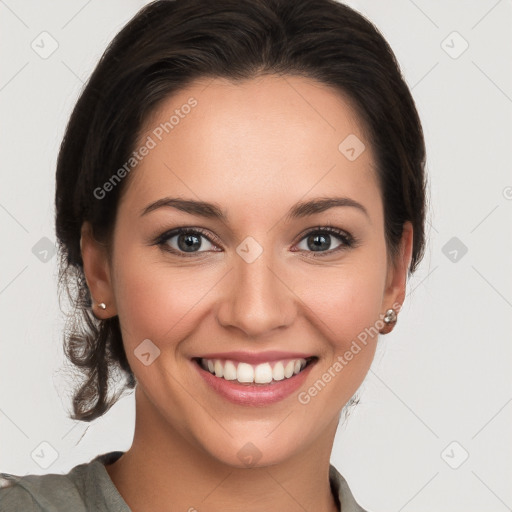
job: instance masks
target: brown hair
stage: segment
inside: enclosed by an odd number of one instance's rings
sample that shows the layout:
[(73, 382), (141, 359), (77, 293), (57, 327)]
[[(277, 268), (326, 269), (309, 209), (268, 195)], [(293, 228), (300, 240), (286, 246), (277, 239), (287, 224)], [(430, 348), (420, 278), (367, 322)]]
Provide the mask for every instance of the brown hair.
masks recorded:
[[(96, 239), (110, 243), (120, 196), (127, 183), (127, 178), (100, 200), (94, 193), (95, 189), (106, 182), (132, 153), (144, 122), (165, 98), (198, 78), (221, 77), (236, 81), (267, 74), (291, 74), (312, 78), (336, 88), (352, 101), (368, 134), (376, 159), (376, 167), (384, 205), (385, 234), (388, 253), (394, 258), (398, 253), (404, 221), (411, 221), (414, 230), (413, 251), (409, 274), (415, 270), (423, 255), (425, 242), (424, 224), (426, 203), (425, 148), (420, 120), (410, 93), (391, 48), (373, 24), (354, 10), (334, 0), (159, 0), (146, 5), (115, 37), (104, 53), (81, 94), (71, 115), (59, 152), (56, 174), (56, 228), (60, 258), (60, 282), (64, 281), (74, 307), (68, 321), (64, 344), (66, 355), (86, 378), (76, 389), (73, 401), (74, 419), (90, 421), (104, 414), (125, 390), (136, 385), (124, 351), (118, 317), (100, 321), (91, 312), (91, 297), (85, 281), (80, 246), (81, 226), (86, 221), (90, 222)], [(112, 396), (111, 390), (115, 373), (119, 370), (125, 381), (121, 391)]]

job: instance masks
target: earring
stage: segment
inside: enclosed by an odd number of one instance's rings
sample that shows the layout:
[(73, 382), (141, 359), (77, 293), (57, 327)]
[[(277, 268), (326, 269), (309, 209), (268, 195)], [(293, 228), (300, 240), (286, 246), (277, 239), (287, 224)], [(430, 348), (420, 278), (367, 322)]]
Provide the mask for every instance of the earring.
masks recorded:
[(388, 309), (386, 312), (383, 319), (385, 325), (384, 326), (383, 330), (379, 331), (381, 335), (382, 334), (387, 334), (393, 329), (394, 325), (397, 321), (397, 315), (396, 311), (392, 308)]
[(392, 308), (391, 308), (387, 310), (383, 319), (383, 321), (387, 324), (395, 323), (397, 320), (397, 316), (396, 311)]
[(105, 303), (101, 302), (102, 303), (98, 303), (98, 307), (103, 310), (106, 310), (107, 307)]

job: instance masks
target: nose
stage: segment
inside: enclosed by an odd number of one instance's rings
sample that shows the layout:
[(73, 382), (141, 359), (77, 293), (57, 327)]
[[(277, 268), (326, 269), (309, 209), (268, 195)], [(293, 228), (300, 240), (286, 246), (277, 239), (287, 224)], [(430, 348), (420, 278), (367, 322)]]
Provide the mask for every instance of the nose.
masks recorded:
[(271, 334), (278, 329), (283, 329), (292, 324), (296, 314), (296, 303), (297, 297), (287, 282), (287, 272), (272, 259), (271, 251), (265, 251), (253, 262), (249, 263), (240, 257), (234, 258), (234, 266), (226, 278), (229, 281), (224, 283), (225, 289), (217, 311), (218, 322), (225, 328), (232, 329), (237, 329), (243, 332), (246, 337), (261, 338)]

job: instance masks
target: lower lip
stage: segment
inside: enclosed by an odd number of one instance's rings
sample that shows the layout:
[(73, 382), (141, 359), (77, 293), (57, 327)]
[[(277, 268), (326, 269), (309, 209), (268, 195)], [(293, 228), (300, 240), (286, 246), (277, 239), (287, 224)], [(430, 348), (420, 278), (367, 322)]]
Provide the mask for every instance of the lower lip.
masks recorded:
[(203, 369), (197, 361), (192, 361), (192, 363), (206, 383), (215, 391), (220, 395), (229, 401), (239, 405), (262, 406), (278, 402), (284, 399), (299, 389), (304, 382), (316, 360), (307, 365), (304, 370), (290, 378), (286, 378), (280, 381), (273, 381), (268, 384), (242, 384), (235, 380), (229, 381), (218, 377)]

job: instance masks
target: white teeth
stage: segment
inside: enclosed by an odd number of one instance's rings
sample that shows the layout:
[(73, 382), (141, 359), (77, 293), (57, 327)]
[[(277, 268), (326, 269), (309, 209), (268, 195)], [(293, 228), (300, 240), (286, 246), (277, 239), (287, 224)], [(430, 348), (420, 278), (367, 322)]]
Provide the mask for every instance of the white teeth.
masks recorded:
[(284, 367), (283, 363), (279, 361), (275, 365), (272, 372), (272, 376), (273, 380), (278, 381), (283, 380), (284, 378)]
[(272, 366), (269, 362), (253, 365), (242, 362), (237, 363), (229, 360), (224, 361), (219, 359), (211, 360), (201, 359), (200, 364), (202, 368), (218, 377), (230, 381), (236, 380), (241, 383), (247, 383), (266, 384), (275, 381), (280, 381), (286, 378), (290, 378), (299, 373), (306, 367), (307, 363), (305, 359), (298, 359), (274, 362)]
[(231, 361), (227, 361), (224, 367), (224, 379), (229, 380), (233, 380), (237, 379), (237, 369), (235, 365)]
[(293, 375), (294, 369), (295, 364), (294, 361), (289, 361), (286, 365), (284, 369), (284, 374), (286, 378), (289, 378)]
[(237, 370), (237, 381), (244, 383), (249, 383), (254, 382), (254, 371), (253, 367), (249, 364), (243, 363), (239, 363)]
[(217, 377), (223, 377), (223, 366), (221, 362), (222, 361), (216, 360), (214, 364), (214, 368), (215, 374)]
[(265, 363), (263, 364), (257, 365), (255, 370), (254, 377), (254, 382), (259, 384), (268, 383), (272, 381), (273, 375), (272, 369), (269, 363)]

